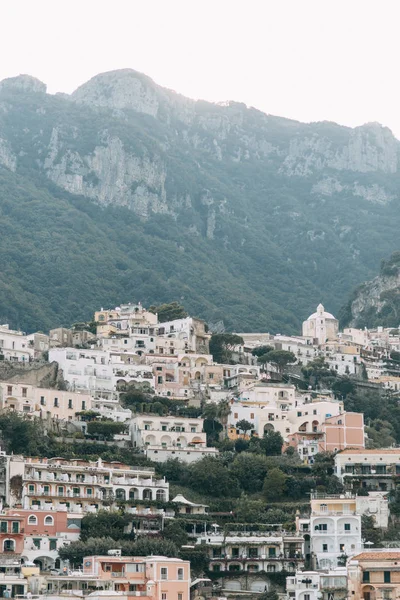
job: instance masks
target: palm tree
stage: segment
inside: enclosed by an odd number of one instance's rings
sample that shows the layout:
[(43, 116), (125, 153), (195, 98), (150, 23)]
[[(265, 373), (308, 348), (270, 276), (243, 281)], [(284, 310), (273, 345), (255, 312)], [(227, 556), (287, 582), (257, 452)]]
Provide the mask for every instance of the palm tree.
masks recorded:
[(229, 401), (227, 400), (222, 400), (217, 406), (217, 417), (220, 421), (223, 426), (224, 430), (224, 434), (226, 438), (227, 436), (227, 428), (228, 418), (231, 412), (231, 406)]

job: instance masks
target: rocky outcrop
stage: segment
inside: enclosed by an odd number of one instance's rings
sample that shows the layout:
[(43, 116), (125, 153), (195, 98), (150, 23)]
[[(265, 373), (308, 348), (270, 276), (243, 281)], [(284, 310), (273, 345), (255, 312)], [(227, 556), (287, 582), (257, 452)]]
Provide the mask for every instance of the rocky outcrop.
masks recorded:
[(57, 362), (47, 363), (34, 363), (28, 364), (14, 363), (8, 362), (0, 362), (0, 380), (27, 384), (45, 388), (53, 388), (62, 390), (66, 390), (66, 384), (64, 380), (62, 370), (60, 370)]
[(12, 90), (16, 90), (20, 92), (31, 93), (46, 93), (47, 88), (46, 84), (35, 78), (29, 75), (24, 74), (16, 77), (10, 78), (5, 79), (0, 82), (0, 90), (4, 90), (8, 89)]
[(363, 326), (372, 327), (378, 325), (389, 327), (398, 327), (400, 324), (400, 252), (397, 252), (392, 255), (391, 260), (382, 262), (380, 275), (370, 281), (363, 284), (356, 289), (349, 303), (344, 310), (344, 321), (351, 326), (358, 327)]

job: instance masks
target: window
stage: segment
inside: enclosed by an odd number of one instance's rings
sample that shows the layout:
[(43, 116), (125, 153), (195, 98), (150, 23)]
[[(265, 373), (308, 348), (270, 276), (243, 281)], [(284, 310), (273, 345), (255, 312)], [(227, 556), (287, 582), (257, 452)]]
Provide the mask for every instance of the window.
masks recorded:
[(178, 593), (178, 599), (176, 600), (183, 600), (183, 593)]
[(178, 580), (183, 580), (184, 574), (184, 569), (182, 568), (178, 568)]
[(303, 600), (310, 600), (310, 594), (304, 594), (303, 598), (305, 599)]
[(196, 427), (191, 427), (191, 433), (195, 433), (196, 431)]
[(162, 592), (161, 597), (162, 600), (167, 600), (167, 594), (166, 592)]
[(257, 558), (258, 556), (258, 548), (249, 548), (248, 554), (249, 556), (249, 558)]
[(5, 540), (3, 546), (4, 552), (14, 552), (15, 550), (15, 542), (12, 540)]
[(13, 523), (12, 521), (12, 533), (14, 534), (18, 534), (20, 530), (20, 523), (18, 521), (14, 521)]
[(40, 549), (41, 547), (41, 539), (37, 538), (34, 538), (33, 541), (33, 543), (36, 549)]
[(57, 540), (55, 539), (50, 539), (49, 542), (49, 549), (50, 551), (54, 551), (57, 550)]
[(1, 521), (0, 524), (0, 532), (3, 533), (7, 533), (8, 531), (8, 522), (6, 521)]
[(43, 489), (44, 494), (48, 494), (50, 493), (50, 489), (49, 485), (45, 485), (44, 484)]
[(40, 403), (43, 407), (45, 404), (45, 398), (46, 397), (42, 396), (40, 398)]
[(64, 489), (61, 485), (59, 488), (58, 486), (58, 496), (63, 496), (64, 494)]
[(31, 493), (35, 493), (35, 486), (32, 484), (31, 483), (28, 487), (28, 492)]
[(27, 388), (23, 387), (22, 390), (22, 397), (25, 398), (27, 397)]
[(72, 399), (69, 399), (68, 402), (68, 409), (72, 409), (73, 407)]
[(391, 572), (389, 571), (384, 571), (384, 583), (391, 583)]
[(44, 524), (47, 525), (53, 526), (52, 525), (54, 524), (54, 520), (52, 516), (46, 516), (44, 520)]
[(162, 384), (163, 380), (163, 377), (162, 376), (158, 376), (157, 378), (157, 382), (158, 384)]
[(272, 558), (276, 556), (276, 548), (274, 547), (269, 547), (268, 550), (268, 556)]
[(12, 390), (13, 390), (12, 386), (7, 386), (7, 393), (8, 395), (12, 394)]
[(369, 583), (370, 581), (370, 572), (368, 571), (364, 571), (363, 574), (363, 583)]
[(166, 567), (162, 567), (161, 570), (161, 580), (167, 580), (168, 576), (168, 569)]
[(31, 525), (37, 525), (37, 517), (34, 515), (30, 515), (28, 519), (28, 524)]
[(328, 552), (328, 544), (323, 544), (322, 548), (323, 550), (323, 552)]
[(59, 407), (58, 398), (54, 398), (54, 407)]
[(351, 525), (349, 523), (345, 523), (344, 526), (344, 531), (348, 532), (351, 531)]
[(345, 544), (341, 543), (340, 546), (340, 552), (344, 552), (345, 550)]
[(235, 558), (239, 557), (239, 549), (238, 547), (234, 547), (233, 549), (232, 547), (232, 557)]
[(74, 487), (73, 490), (73, 496), (75, 497), (79, 497), (80, 493), (80, 488), (78, 487)]
[(81, 408), (82, 410), (86, 410), (86, 401), (82, 401), (82, 405)]
[(276, 566), (272, 564), (268, 564), (267, 567), (267, 572), (275, 572), (276, 570)]

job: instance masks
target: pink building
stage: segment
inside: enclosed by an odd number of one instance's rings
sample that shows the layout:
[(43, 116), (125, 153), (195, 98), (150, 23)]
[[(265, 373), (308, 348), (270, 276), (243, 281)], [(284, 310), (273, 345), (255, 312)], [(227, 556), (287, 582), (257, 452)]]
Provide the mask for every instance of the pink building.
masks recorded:
[(76, 591), (91, 590), (116, 591), (122, 593), (126, 599), (139, 596), (152, 600), (189, 600), (190, 590), (190, 562), (181, 560), (177, 558), (169, 558), (161, 556), (139, 557), (125, 557), (110, 555), (104, 556), (93, 556), (85, 557), (83, 561), (83, 571), (71, 572), (62, 576), (48, 577), (48, 592), (54, 594), (69, 590)]
[(323, 450), (333, 452), (348, 448), (363, 449), (365, 446), (364, 422), (362, 413), (347, 412), (336, 416), (328, 417), (323, 424), (322, 428), (325, 434)]

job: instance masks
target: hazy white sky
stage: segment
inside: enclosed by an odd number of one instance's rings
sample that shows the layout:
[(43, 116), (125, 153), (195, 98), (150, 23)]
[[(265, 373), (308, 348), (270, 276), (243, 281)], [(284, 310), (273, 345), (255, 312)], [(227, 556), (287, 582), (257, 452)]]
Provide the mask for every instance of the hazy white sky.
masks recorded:
[(148, 74), (158, 83), (190, 97), (216, 101), (231, 99), (241, 101), (270, 113), (306, 121), (329, 120), (352, 126), (369, 121), (378, 121), (388, 126), (400, 139), (399, 25), (400, 21), (400, 0), (0, 0), (0, 79), (27, 72), (47, 83), (49, 92), (70, 92), (98, 72), (129, 67)]

